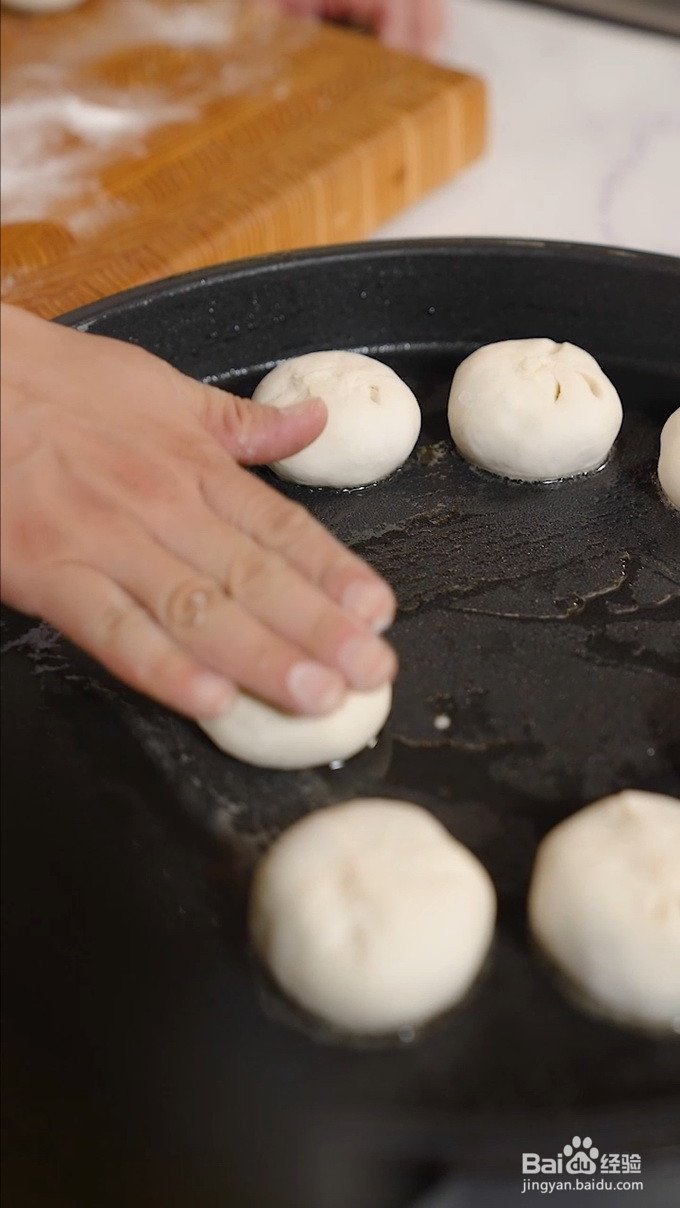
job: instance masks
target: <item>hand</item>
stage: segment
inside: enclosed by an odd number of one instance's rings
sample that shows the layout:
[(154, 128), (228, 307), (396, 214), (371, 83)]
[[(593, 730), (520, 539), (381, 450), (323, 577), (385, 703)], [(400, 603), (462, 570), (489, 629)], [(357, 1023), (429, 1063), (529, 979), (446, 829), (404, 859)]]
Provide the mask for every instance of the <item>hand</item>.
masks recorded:
[(73, 331), (3, 304), (2, 503), (2, 595), (10, 605), (50, 622), (133, 687), (192, 717), (210, 717), (227, 709), (239, 686), (282, 707), (301, 713), (327, 713), (339, 703), (347, 687), (370, 689), (394, 677), (395, 654), (377, 634), (394, 619), (394, 596), (386, 584), (307, 513), (240, 467), (285, 457), (305, 446), (324, 428), (325, 407), (315, 399), (283, 412), (246, 401), (189, 378), (135, 345)]
[(443, 11), (442, 0), (275, 0), (277, 7), (291, 15), (306, 17), (315, 15), (326, 19), (351, 22), (365, 27), (373, 31), (387, 44), (397, 49), (419, 53), (425, 53), (432, 49), (443, 28)]

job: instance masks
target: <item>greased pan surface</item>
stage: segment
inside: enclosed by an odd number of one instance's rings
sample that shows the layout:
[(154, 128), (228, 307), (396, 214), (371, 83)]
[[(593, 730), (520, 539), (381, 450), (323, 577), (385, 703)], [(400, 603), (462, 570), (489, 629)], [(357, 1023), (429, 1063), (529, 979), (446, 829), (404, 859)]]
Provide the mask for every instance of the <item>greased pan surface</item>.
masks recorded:
[[(19, 1049), (60, 1070), (65, 1062), (76, 1089), (140, 1145), (136, 1121), (143, 1117), (147, 1149), (168, 1169), (202, 1170), (206, 1188), (228, 1176), (258, 1181), (263, 1203), (379, 1205), (389, 1180), (372, 1185), (367, 1171), (376, 1153), (403, 1163), (454, 1162), (464, 1168), (518, 1172), (522, 1149), (555, 1153), (573, 1133), (590, 1133), (602, 1151), (659, 1153), (680, 1139), (680, 1038), (649, 1038), (593, 1018), (568, 1001), (533, 952), (525, 930), (525, 896), (537, 842), (554, 823), (596, 797), (631, 786), (680, 795), (680, 518), (661, 498), (655, 473), (659, 431), (680, 400), (680, 266), (673, 259), (588, 247), (482, 241), (441, 241), (357, 246), (243, 262), (128, 292), (62, 320), (85, 329), (140, 343), (189, 373), (247, 395), (274, 360), (323, 347), (359, 347), (392, 365), (416, 392), (424, 412), (422, 439), (406, 467), (384, 483), (356, 492), (318, 491), (281, 484), (391, 580), (401, 603), (392, 637), (402, 658), (393, 714), (377, 746), (338, 770), (272, 774), (244, 767), (217, 752), (198, 729), (118, 686), (50, 632), (6, 610), (3, 617), (5, 700), (6, 964), (7, 1008)], [(498, 933), (489, 966), (467, 1003), (414, 1038), (359, 1046), (335, 1037), (289, 1008), (262, 978), (246, 952), (243, 919), (247, 880), (257, 852), (302, 813), (359, 792), (410, 797), (429, 807), (487, 865), (499, 893)], [(467, 466), (450, 447), (445, 414), (450, 379), (459, 360), (480, 343), (540, 335), (581, 344), (599, 360), (621, 393), (626, 417), (614, 454), (602, 472), (549, 486), (504, 483)], [(195, 1182), (183, 1200), (179, 1175), (170, 1202), (200, 1204)], [(354, 1181), (344, 1198), (338, 1170)], [(451, 719), (447, 731), (433, 726), (439, 714)]]

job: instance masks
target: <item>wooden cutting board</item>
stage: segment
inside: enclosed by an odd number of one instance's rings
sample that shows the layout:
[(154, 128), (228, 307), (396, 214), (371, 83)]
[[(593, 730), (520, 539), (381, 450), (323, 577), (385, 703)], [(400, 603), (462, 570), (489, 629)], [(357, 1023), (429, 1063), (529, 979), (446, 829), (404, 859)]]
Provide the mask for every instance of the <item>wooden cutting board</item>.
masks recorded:
[[(4, 138), (2, 297), (48, 317), (133, 285), (240, 256), (359, 239), (470, 162), (483, 150), (485, 120), (483, 84), (477, 79), (386, 49), (371, 37), (334, 26), (286, 20), (252, 4), (243, 7), (232, 0), (195, 0), (187, 23), (187, 5), (164, 0), (92, 0), (82, 8), (55, 17), (2, 16)], [(166, 24), (153, 25), (159, 11)]]

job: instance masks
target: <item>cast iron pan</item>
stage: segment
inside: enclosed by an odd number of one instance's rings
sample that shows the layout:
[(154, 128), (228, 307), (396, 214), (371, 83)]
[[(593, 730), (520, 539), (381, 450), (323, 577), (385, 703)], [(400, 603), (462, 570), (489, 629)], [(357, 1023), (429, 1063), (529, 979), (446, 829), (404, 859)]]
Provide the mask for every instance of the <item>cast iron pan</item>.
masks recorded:
[[(377, 746), (338, 770), (266, 774), (221, 756), (196, 727), (123, 689), (46, 628), (5, 611), (5, 983), (15, 1181), (45, 1180), (51, 1190), (26, 1203), (57, 1203), (54, 1171), (67, 1203), (340, 1205), (344, 1208), (403, 1203), (406, 1192), (438, 1164), (519, 1175), (522, 1150), (553, 1155), (575, 1133), (589, 1133), (602, 1152), (638, 1152), (645, 1162), (676, 1145), (680, 1136), (680, 1039), (647, 1037), (595, 1018), (571, 1003), (532, 950), (525, 928), (525, 899), (536, 844), (551, 826), (592, 799), (629, 786), (680, 795), (680, 519), (662, 499), (655, 472), (660, 426), (680, 401), (680, 266), (672, 259), (590, 247), (495, 241), (441, 241), (355, 246), (242, 262), (136, 289), (67, 316), (63, 323), (141, 344), (192, 375), (247, 395), (274, 360), (319, 348), (360, 348), (388, 362), (412, 385), (424, 411), (422, 438), (407, 465), (386, 482), (355, 493), (275, 486), (302, 502), (394, 583), (401, 607), (392, 635), (402, 664), (391, 721)], [(499, 893), (499, 922), (492, 959), (466, 1004), (414, 1038), (359, 1045), (330, 1034), (284, 1003), (249, 958), (242, 924), (247, 883), (256, 855), (284, 827), (309, 810), (364, 792), (412, 798), (430, 808), (487, 865)], [(508, 484), (472, 469), (456, 455), (448, 438), (444, 407), (454, 367), (475, 347), (494, 340), (539, 335), (581, 344), (598, 358), (620, 391), (627, 416), (614, 453), (601, 473), (554, 486)], [(446, 732), (432, 724), (440, 713), (452, 719)]]

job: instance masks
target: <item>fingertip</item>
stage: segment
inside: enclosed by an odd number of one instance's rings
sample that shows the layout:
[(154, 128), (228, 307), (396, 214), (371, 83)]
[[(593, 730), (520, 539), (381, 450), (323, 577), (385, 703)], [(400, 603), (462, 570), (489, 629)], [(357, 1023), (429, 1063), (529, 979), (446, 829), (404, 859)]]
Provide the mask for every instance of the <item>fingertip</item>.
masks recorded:
[(298, 452), (316, 440), (326, 426), (327, 412), (324, 402), (319, 398), (309, 398), (285, 407), (279, 407), (255, 401), (244, 403), (240, 409), (240, 420), (235, 429), (231, 450), (238, 461), (244, 464), (264, 464), (284, 459)]
[(341, 676), (327, 667), (313, 661), (305, 661), (294, 664), (291, 668), (287, 680), (287, 687), (294, 705), (302, 714), (323, 716), (329, 714), (339, 707), (346, 693), (346, 686)]
[(338, 654), (338, 663), (352, 688), (359, 691), (373, 691), (385, 684), (393, 682), (396, 677), (398, 666), (396, 652), (388, 643), (363, 633), (351, 637), (345, 641)]
[(209, 672), (199, 672), (193, 679), (188, 690), (188, 702), (187, 711), (198, 720), (210, 720), (229, 711), (234, 703), (236, 696), (236, 688), (231, 682)]
[(396, 602), (393, 591), (387, 584), (362, 580), (354, 580), (344, 591), (341, 602), (343, 608), (357, 618), (370, 626), (374, 633), (381, 634), (390, 628), (394, 620), (396, 611)]

